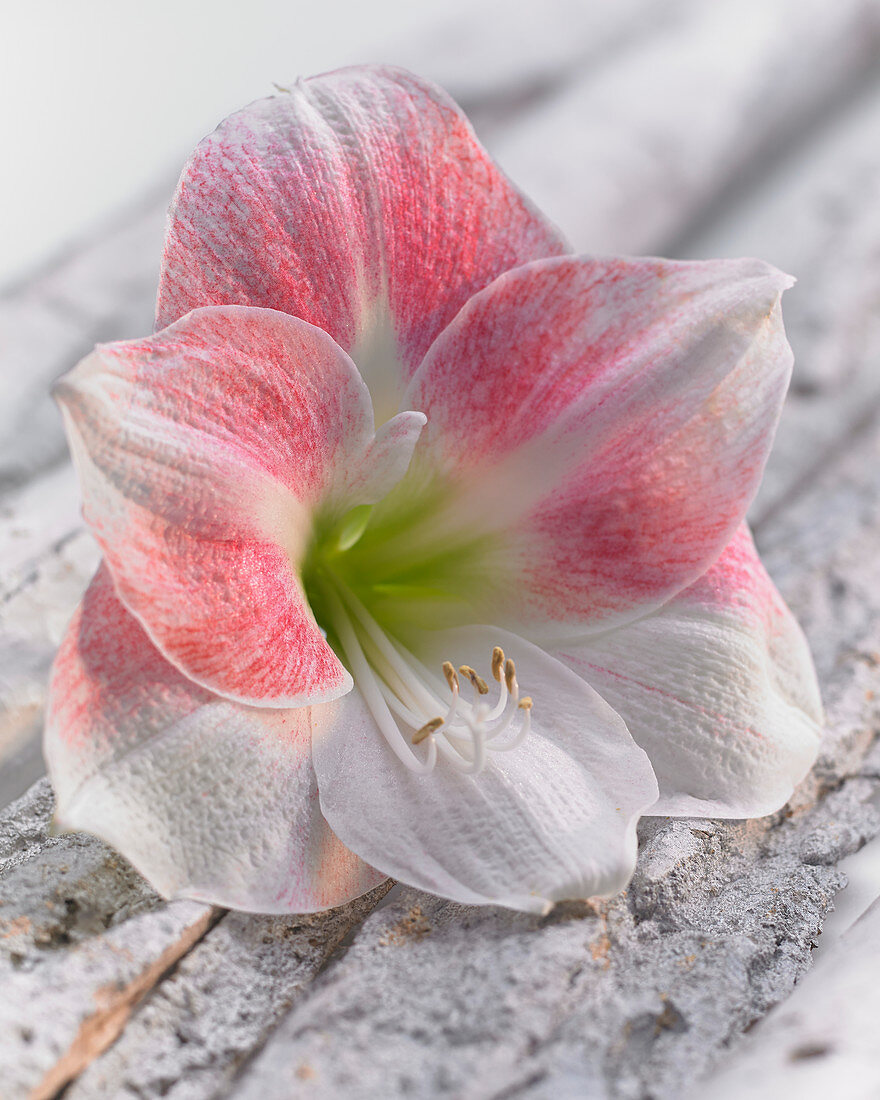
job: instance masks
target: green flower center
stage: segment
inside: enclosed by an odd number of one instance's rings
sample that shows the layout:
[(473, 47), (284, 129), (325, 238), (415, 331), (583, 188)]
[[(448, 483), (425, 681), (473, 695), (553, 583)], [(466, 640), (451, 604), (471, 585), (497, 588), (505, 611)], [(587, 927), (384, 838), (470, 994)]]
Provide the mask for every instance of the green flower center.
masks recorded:
[(343, 656), (333, 635), (333, 618), (328, 605), (328, 590), (352, 593), (384, 631), (407, 644), (414, 644), (420, 631), (476, 622), (478, 608), (485, 605), (492, 589), (492, 562), (496, 541), (491, 535), (464, 532), (453, 524), (451, 494), (438, 488), (416, 493), (404, 482), (378, 504), (355, 507), (341, 518), (318, 515), (302, 567), (302, 579), (313, 613), (338, 655)]
[[(439, 490), (415, 494), (404, 483), (379, 504), (354, 508), (343, 517), (318, 516), (302, 567), (302, 581), (312, 610), (334, 651), (349, 669), (362, 696), (392, 750), (409, 769), (420, 774), (431, 772), (441, 756), (461, 772), (476, 775), (484, 768), (489, 752), (510, 751), (529, 733), (531, 700), (520, 697), (514, 664), (497, 645), (487, 657), (497, 689), (490, 690), (489, 683), (475, 669), (446, 660), (434, 671), (419, 660), (419, 640), (427, 631), (479, 622), (475, 612), (492, 590), (493, 537), (465, 533), (453, 521), (449, 495)], [(470, 687), (471, 700), (462, 697), (460, 675)]]

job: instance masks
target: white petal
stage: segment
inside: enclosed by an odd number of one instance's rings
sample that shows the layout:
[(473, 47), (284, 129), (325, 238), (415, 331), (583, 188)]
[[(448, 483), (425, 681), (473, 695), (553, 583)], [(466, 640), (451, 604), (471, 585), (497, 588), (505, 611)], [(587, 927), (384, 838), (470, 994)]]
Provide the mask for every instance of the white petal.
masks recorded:
[(251, 708), (222, 699), (190, 682), (165, 661), (115, 595), (106, 567), (101, 567), (72, 622), (55, 662), (44, 746), (49, 772), (57, 795), (56, 819), (64, 828), (86, 830), (113, 845), (166, 897), (181, 896), (248, 911), (284, 913), (320, 911), (360, 895), (384, 879), (342, 845), (320, 813), (310, 751), (308, 707), (292, 710)]
[(495, 644), (515, 659), (522, 692), (534, 698), (533, 729), (520, 748), (504, 753), (490, 753), (487, 768), (477, 777), (461, 775), (441, 759), (432, 773), (419, 777), (405, 768), (390, 751), (357, 689), (345, 698), (313, 708), (313, 754), (323, 812), (340, 839), (364, 860), (407, 883), (464, 903), (496, 903), (520, 910), (543, 912), (556, 900), (613, 894), (627, 883), (635, 866), (637, 817), (656, 800), (656, 783), (646, 757), (634, 743), (622, 721), (585, 682), (541, 650), (505, 631), (481, 626), (434, 633), (421, 653), (436, 669), (443, 658), (486, 670)]
[(344, 471), (340, 488), (337, 492), (348, 508), (359, 504), (372, 504), (384, 497), (405, 475), (426, 419), (422, 412), (408, 411), (398, 414), (379, 427), (371, 444), (364, 457)]
[(556, 655), (596, 687), (623, 717), (637, 742), (647, 751), (659, 780), (661, 797), (653, 813), (674, 816), (754, 817), (773, 812), (783, 806), (817, 757), (822, 713), (814, 669), (804, 636), (760, 563), (744, 524), (721, 557), (702, 578), (659, 610), (632, 624), (558, 648)]

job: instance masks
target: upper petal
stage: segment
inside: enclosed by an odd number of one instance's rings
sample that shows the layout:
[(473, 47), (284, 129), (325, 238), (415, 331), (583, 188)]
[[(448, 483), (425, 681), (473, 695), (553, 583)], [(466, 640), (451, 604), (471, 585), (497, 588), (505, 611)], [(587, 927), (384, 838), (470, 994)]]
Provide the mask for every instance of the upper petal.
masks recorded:
[(654, 813), (681, 816), (753, 817), (780, 809), (816, 758), (823, 713), (811, 657), (802, 632), (759, 561), (746, 525), (742, 525), (732, 542), (705, 575), (662, 608), (626, 626), (561, 647), (555, 654), (597, 688), (624, 718), (636, 741), (648, 752), (662, 792)]
[(240, 307), (215, 307), (196, 311), (149, 339), (101, 346), (56, 387), (83, 487), (85, 516), (103, 550), (119, 595), (166, 657), (201, 685), (244, 702), (292, 706), (337, 696), (350, 688), (350, 677), (327, 644), (308, 607), (297, 572), (317, 507), (336, 513), (378, 499), (405, 470), (424, 418), (421, 414), (400, 414), (375, 437), (369, 393), (349, 357), (323, 331), (280, 312)]
[(119, 849), (163, 896), (184, 896), (228, 907), (261, 912), (306, 912), (329, 908), (361, 894), (384, 879), (341, 844), (320, 813), (311, 758), (308, 708), (287, 711), (250, 708), (222, 699), (193, 684), (165, 661), (116, 597), (108, 571), (102, 565), (68, 629), (53, 668), (44, 746), (48, 769), (56, 794), (56, 818), (62, 826), (92, 832)]
[(686, 263), (565, 257), (537, 262), (506, 274), (472, 299), (434, 344), (408, 390), (407, 400), (428, 414), (428, 426), (417, 451), (420, 475), (454, 484), (454, 505), (446, 525), (502, 533), (493, 567), (495, 603), (490, 611), (519, 629), (565, 631), (569, 625), (607, 627), (658, 606), (701, 574), (726, 545), (757, 490), (792, 366), (782, 326), (778, 298), (791, 279), (755, 260)]
[(380, 734), (357, 688), (344, 698), (314, 708), (313, 752), (322, 810), (338, 836), (364, 859), (404, 882), (464, 903), (494, 903), (527, 911), (545, 912), (554, 900), (613, 894), (628, 882), (636, 861), (636, 819), (656, 800), (657, 788), (649, 763), (613, 710), (579, 677), (538, 648), (493, 627), (472, 627), (436, 633), (420, 652), (433, 665), (450, 656), (479, 668), (499, 643), (515, 659), (520, 683), (534, 700), (532, 730), (516, 750), (491, 753), (487, 768), (476, 777), (460, 774), (441, 760), (431, 774), (418, 776), (404, 768)]
[(353, 357), (367, 379), (381, 421), (399, 408), (400, 384), (407, 380), (436, 336), (473, 293), (512, 266), (565, 251), (558, 234), (509, 183), (479, 144), (467, 120), (443, 90), (404, 71), (381, 65), (344, 69), (296, 83), (289, 92), (256, 102), (227, 119), (198, 147), (184, 170), (170, 215), (158, 300), (158, 325), (166, 325), (197, 305), (236, 303), (270, 307), (302, 317), (330, 333)]

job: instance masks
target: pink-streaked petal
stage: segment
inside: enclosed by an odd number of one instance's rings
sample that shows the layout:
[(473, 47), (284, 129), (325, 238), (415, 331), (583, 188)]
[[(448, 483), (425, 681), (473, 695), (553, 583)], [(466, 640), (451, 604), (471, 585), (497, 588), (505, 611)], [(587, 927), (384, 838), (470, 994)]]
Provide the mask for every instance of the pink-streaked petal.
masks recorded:
[(116, 847), (165, 897), (182, 896), (228, 907), (261, 912), (312, 912), (340, 904), (377, 885), (383, 878), (339, 842), (320, 812), (310, 749), (310, 708), (289, 711), (250, 708), (222, 699), (191, 683), (164, 660), (114, 593), (108, 570), (102, 565), (68, 629), (53, 669), (44, 751), (57, 799), (56, 818), (62, 827), (89, 831)]
[(657, 775), (662, 795), (653, 813), (678, 816), (751, 817), (771, 813), (783, 806), (816, 758), (823, 714), (811, 657), (803, 634), (759, 561), (746, 525), (742, 525), (728, 547), (706, 574), (662, 608), (628, 625), (560, 648), (555, 654), (592, 684), (623, 717), (636, 741), (647, 751)]
[(532, 731), (518, 749), (490, 754), (487, 768), (475, 778), (455, 771), (443, 759), (429, 775), (419, 776), (406, 769), (388, 747), (357, 689), (344, 698), (314, 708), (313, 753), (323, 811), (337, 835), (366, 860), (404, 882), (463, 903), (493, 903), (524, 911), (545, 912), (555, 900), (613, 894), (627, 883), (635, 866), (637, 817), (655, 802), (657, 785), (645, 754), (635, 745), (620, 717), (579, 677), (541, 650), (503, 631), (483, 626), (439, 632), (425, 644), (421, 655), (435, 668), (444, 657), (485, 668), (497, 643), (515, 658), (520, 685), (534, 700)]
[(158, 325), (166, 325), (198, 305), (234, 303), (270, 307), (304, 318), (328, 332), (352, 356), (367, 379), (381, 421), (399, 408), (400, 385), (412, 374), (435, 337), (472, 295), (509, 267), (566, 250), (557, 233), (511, 185), (480, 146), (465, 116), (441, 89), (402, 70), (379, 66), (347, 68), (296, 83), (289, 92), (256, 102), (227, 119), (197, 149), (183, 172), (171, 213), (164, 254), (158, 302)]
[(405, 469), (424, 418), (419, 414), (400, 414), (375, 438), (369, 394), (350, 358), (324, 332), (281, 312), (232, 306), (198, 310), (149, 339), (101, 346), (57, 386), (83, 488), (86, 518), (104, 552), (119, 595), (169, 660), (202, 686), (247, 703), (288, 707), (332, 698), (350, 689), (352, 680), (325, 641), (306, 602), (297, 572), (317, 508), (340, 514), (354, 505), (375, 502)]
[(791, 355), (781, 323), (778, 298), (791, 279), (759, 261), (674, 262), (563, 257), (534, 263), (506, 274), (472, 300), (433, 345), (405, 399), (426, 412), (429, 421), (416, 455), (421, 469), (456, 484), (455, 521), (503, 532), (503, 550), (493, 568), (510, 606), (495, 611), (516, 629), (606, 628), (657, 606), (699, 576), (729, 542), (759, 484), (790, 373)]

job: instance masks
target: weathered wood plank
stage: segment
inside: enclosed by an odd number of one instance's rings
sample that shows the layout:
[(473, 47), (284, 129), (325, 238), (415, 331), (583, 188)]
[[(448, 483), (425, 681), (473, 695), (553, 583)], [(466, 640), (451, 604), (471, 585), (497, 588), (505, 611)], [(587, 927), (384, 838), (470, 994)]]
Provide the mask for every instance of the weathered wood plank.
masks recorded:
[(769, 260), (798, 278), (798, 284), (784, 296), (787, 331), (795, 353), (795, 377), (752, 519), (759, 523), (785, 500), (805, 488), (838, 447), (880, 402), (880, 374), (876, 367), (880, 346), (880, 171), (880, 83), (875, 81), (852, 107), (815, 136), (810, 143), (751, 188), (709, 228), (680, 242), (681, 254), (698, 257), (753, 254)]
[(160, 986), (109, 1052), (90, 1066), (65, 1094), (66, 1100), (111, 1100), (129, 1089), (144, 1097), (209, 1097), (225, 1092), (241, 1064), (269, 1037), (281, 1017), (302, 994), (343, 940), (391, 886), (390, 882), (349, 906), (313, 917), (282, 918), (230, 913), (185, 959), (175, 973)]
[(586, 73), (612, 64), (633, 45), (672, 25), (679, 26), (695, 7), (693, 0), (620, 0), (612, 6), (581, 0), (556, 0), (512, 5), (504, 0), (488, 0), (463, 11), (454, 7), (428, 16), (418, 35), (400, 41), (384, 39), (382, 56), (438, 81), (465, 108), (481, 133), (488, 135), (499, 126), (516, 118), (525, 108), (549, 98)]
[(0, 759), (4, 764), (0, 774), (0, 806), (19, 795), (43, 770), (39, 749), (49, 670), (66, 625), (99, 559), (97, 547), (92, 538), (81, 531), (71, 536), (61, 536), (55, 545), (34, 561), (27, 561), (27, 571), (0, 599)]
[[(838, 941), (871, 906), (880, 896), (880, 835), (876, 835), (862, 847), (844, 858), (839, 865), (839, 869), (846, 879), (846, 887), (836, 899), (834, 909), (825, 921), (819, 946), (813, 955), (814, 960), (820, 959), (834, 947)], [(873, 754), (864, 767), (873, 767)], [(875, 768), (880, 771), (880, 760)]]
[(845, 453), (828, 463), (809, 490), (762, 527), (759, 539), (764, 559), (798, 615), (811, 644), (823, 692), (828, 721), (827, 733), (814, 775), (816, 783), (831, 784), (846, 775), (858, 771), (863, 754), (880, 729), (880, 561), (876, 552), (880, 541), (880, 409), (875, 409), (874, 417)]
[(877, 1038), (877, 1022), (880, 1017), (880, 904), (879, 900), (808, 974), (785, 1004), (780, 1006), (761, 1023), (718, 1076), (702, 1082), (694, 1091), (694, 1100), (777, 1100), (791, 1096), (803, 1100), (823, 1100), (831, 1095), (853, 1100), (874, 1100), (880, 1093), (880, 1049)]
[[(45, 779), (0, 820), (0, 1051), (0, 1100), (50, 1097), (94, 1060), (121, 1033), (136, 1005), (217, 921), (222, 921), (206, 948), (179, 972), (194, 979), (185, 993), (186, 1034), (175, 1028), (161, 1036), (165, 1044), (182, 1051), (193, 1076), (205, 1086), (218, 1083), (235, 1068), (237, 1058), (253, 1049), (350, 930), (384, 893), (383, 887), (353, 904), (309, 919), (248, 918), (187, 901), (163, 902), (123, 859), (98, 840), (79, 834), (52, 837), (48, 831), (53, 797)], [(172, 979), (137, 1022), (142, 1029), (161, 1004), (175, 1004), (176, 979)], [(98, 1096), (98, 1079), (79, 1095)], [(166, 1095), (162, 1077), (152, 1081), (158, 1095)]]
[(0, 605), (34, 581), (42, 559), (82, 526), (80, 492), (72, 465), (66, 460), (44, 474), (3, 495), (0, 506)]
[(559, 224), (576, 248), (596, 253), (664, 252), (710, 205), (805, 132), (877, 63), (880, 44), (880, 6), (873, 0), (845, 0), (830, 6), (821, 0), (726, 0), (697, 7), (696, 12), (635, 44), (607, 68), (596, 69), (516, 119), (509, 132), (493, 136), (488, 143), (510, 175)]
[(152, 330), (154, 301), (166, 206), (174, 183), (169, 179), (159, 198), (152, 198), (90, 242), (72, 249), (68, 256), (0, 298), (0, 442), (0, 490), (21, 484), (61, 460), (66, 451), (59, 413), (48, 395), (52, 381), (71, 367), (99, 341), (143, 335)]
[(0, 1007), (0, 1095), (5, 1099), (50, 1097), (118, 1035), (136, 1002), (206, 931), (214, 917), (209, 907), (187, 901), (165, 905), (121, 858), (98, 841), (82, 835), (54, 838), (47, 835), (53, 796), (44, 780), (5, 816), (0, 851), (0, 980), (4, 989)]

